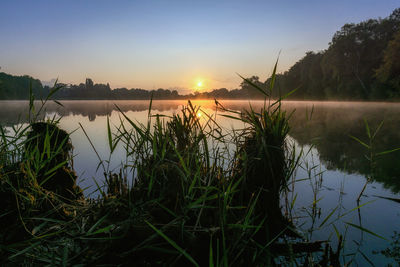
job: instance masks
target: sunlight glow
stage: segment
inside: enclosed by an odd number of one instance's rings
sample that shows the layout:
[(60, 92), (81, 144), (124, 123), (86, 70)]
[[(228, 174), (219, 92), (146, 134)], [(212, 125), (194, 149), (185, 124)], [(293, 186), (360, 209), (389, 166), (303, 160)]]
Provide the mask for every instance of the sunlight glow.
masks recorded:
[(202, 87), (203, 83), (202, 81), (199, 81), (197, 84), (198, 87)]

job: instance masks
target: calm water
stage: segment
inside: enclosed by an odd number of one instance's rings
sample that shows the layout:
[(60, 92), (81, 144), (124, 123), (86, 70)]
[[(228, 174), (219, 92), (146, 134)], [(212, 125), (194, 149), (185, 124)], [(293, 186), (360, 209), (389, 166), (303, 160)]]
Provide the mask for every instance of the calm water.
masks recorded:
[[(369, 174), (370, 165), (365, 156), (367, 150), (349, 136), (355, 136), (367, 142), (367, 137), (364, 120), (367, 120), (372, 131), (384, 120), (383, 126), (377, 135), (375, 142), (376, 151), (379, 152), (400, 147), (400, 104), (392, 103), (323, 102), (284, 102), (283, 107), (290, 112), (295, 111), (290, 119), (291, 129), (290, 138), (298, 148), (302, 147), (307, 154), (303, 155), (302, 167), (298, 168), (295, 177), (296, 181), (286, 202), (290, 204), (295, 197), (292, 214), (299, 228), (312, 240), (331, 240), (334, 245), (337, 241), (335, 228), (341, 233), (346, 234), (345, 239), (346, 252), (350, 254), (361, 250), (355, 255), (356, 265), (364, 266), (368, 264), (362, 255), (363, 254), (379, 266), (392, 262), (382, 255), (373, 252), (389, 248), (394, 231), (400, 232), (400, 203), (379, 197), (400, 198), (400, 151), (385, 155), (378, 159), (376, 165), (376, 176), (372, 182), (368, 184), (360, 204), (368, 203), (361, 207), (359, 212), (350, 210), (358, 206), (356, 200)], [(109, 156), (106, 128), (107, 114), (116, 126), (119, 122), (119, 115), (114, 104), (118, 105), (130, 119), (145, 123), (147, 119), (149, 101), (62, 101), (64, 107), (53, 104), (47, 105), (46, 116), (56, 116), (61, 117), (60, 123), (62, 128), (72, 133), (71, 137), (74, 148), (74, 166), (80, 178), (78, 182), (89, 196), (96, 188), (93, 179), (102, 182), (102, 171), (95, 171), (99, 161), (79, 126), (81, 122), (103, 160)], [(0, 123), (7, 127), (27, 121), (27, 101), (0, 101)], [(178, 112), (185, 101), (153, 101), (153, 113), (170, 115)], [(249, 101), (220, 101), (227, 108), (238, 111), (249, 107)], [(221, 117), (216, 117), (219, 124), (228, 129), (243, 127), (241, 123)], [(194, 105), (201, 105), (203, 112), (213, 114), (215, 110), (214, 101), (193, 101)], [(116, 151), (111, 160), (112, 166), (117, 168), (124, 158), (122, 148)], [(352, 227), (348, 223), (359, 225), (387, 239), (381, 239)], [(263, 106), (261, 101), (252, 101), (251, 105), (255, 108)], [(325, 219), (334, 209), (333, 215), (324, 223)], [(346, 257), (346, 261), (352, 259), (351, 255)], [(316, 209), (312, 207), (316, 201)]]

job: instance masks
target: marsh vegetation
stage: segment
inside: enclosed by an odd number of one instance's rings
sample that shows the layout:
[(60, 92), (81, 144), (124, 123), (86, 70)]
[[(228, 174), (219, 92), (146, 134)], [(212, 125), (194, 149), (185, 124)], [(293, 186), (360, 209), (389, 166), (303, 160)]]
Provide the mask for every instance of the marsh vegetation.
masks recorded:
[[(304, 164), (304, 157), (310, 157), (310, 150), (302, 150), (288, 134), (298, 135), (303, 133), (291, 132), (289, 121), (297, 112), (283, 110), (282, 100), (266, 98), (259, 106), (242, 110), (228, 108), (216, 100), (214, 112), (209, 114), (189, 101), (179, 112), (169, 115), (153, 114), (151, 100), (143, 123), (133, 120), (127, 113), (128, 107), (113, 106), (118, 113), (118, 122), (112, 123), (107, 115), (104, 128), (107, 138), (106, 146), (109, 154), (106, 158), (97, 151), (104, 148), (94, 145), (84, 126), (80, 126), (99, 161), (91, 167), (103, 175), (103, 179), (97, 180), (95, 194), (88, 196), (76, 184), (77, 175), (74, 170), (74, 157), (70, 135), (59, 128), (59, 119), (42, 115), (49, 98), (37, 106), (32, 95), (28, 105), (29, 113), (26, 123), (1, 128), (1, 197), (5, 207), (0, 216), (2, 235), (1, 257), (4, 264), (88, 264), (110, 264), (179, 265), (186, 262), (196, 265), (228, 266), (250, 264), (260, 265), (295, 264), (337, 265), (354, 262), (356, 255), (363, 255), (369, 260), (362, 250), (347, 255), (346, 232), (350, 228), (377, 239), (382, 238), (379, 234), (364, 227), (360, 222), (341, 222), (364, 207), (365, 203), (354, 203), (353, 208), (340, 212), (342, 204), (322, 212), (319, 206), (322, 187), (322, 174), (318, 169), (318, 164)], [(303, 212), (297, 210), (298, 202), (295, 188), (301, 180), (310, 181), (312, 204)], [(241, 127), (231, 128), (223, 127), (218, 121), (221, 116), (226, 121), (240, 122)], [(317, 241), (312, 234), (317, 231), (332, 232), (329, 238)], [(117, 153), (124, 155), (119, 165), (112, 164), (112, 156)], [(305, 170), (308, 177), (302, 179), (298, 177), (299, 168)], [(385, 254), (390, 256), (393, 250), (387, 249)], [(304, 225), (304, 213), (308, 218)], [(311, 109), (307, 116), (313, 117)], [(343, 231), (340, 225), (346, 225)]]
[[(69, 135), (57, 127), (58, 121), (54, 119), (40, 122), (40, 112), (52, 94), (50, 94), (36, 110), (31, 93), (29, 123), (13, 129), (13, 135), (1, 128), (1, 199), (5, 205), (0, 218), (2, 227), (1, 257), (4, 263), (23, 264), (160, 264), (180, 264), (190, 262), (195, 265), (241, 265), (250, 263), (268, 265), (281, 261), (304, 261), (310, 252), (321, 251), (322, 242), (312, 243), (302, 239), (290, 218), (281, 211), (280, 200), (298, 163), (294, 147), (286, 141), (289, 130), (288, 115), (281, 108), (280, 100), (269, 102), (259, 111), (252, 110), (244, 113), (228, 110), (216, 101), (216, 107), (229, 113), (225, 117), (244, 122), (245, 128), (229, 132), (222, 129), (211, 115), (206, 114), (189, 102), (179, 113), (167, 118), (151, 114), (151, 101), (147, 124), (134, 123), (120, 108), (120, 123), (117, 127), (117, 133), (113, 134), (108, 119), (106, 127), (110, 156), (119, 144), (125, 148), (126, 161), (118, 171), (110, 170), (106, 161), (99, 159), (98, 168), (102, 168), (105, 178), (105, 186), (99, 185), (98, 189), (101, 196), (96, 199), (84, 198), (76, 183)], [(338, 261), (337, 255), (328, 249), (320, 261)], [(200, 115), (208, 117), (200, 123)]]

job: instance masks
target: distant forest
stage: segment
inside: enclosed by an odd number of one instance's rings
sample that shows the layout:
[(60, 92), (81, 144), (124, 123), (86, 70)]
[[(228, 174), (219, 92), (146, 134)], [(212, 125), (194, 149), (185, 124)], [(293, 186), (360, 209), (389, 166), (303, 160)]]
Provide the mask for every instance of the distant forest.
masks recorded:
[[(271, 93), (275, 97), (283, 96), (295, 89), (298, 89), (288, 97), (292, 99), (345, 100), (400, 100), (400, 8), (393, 10), (391, 15), (383, 19), (370, 19), (357, 24), (346, 24), (338, 31), (334, 35), (326, 50), (316, 52), (310, 51), (287, 71), (276, 75), (275, 90)], [(156, 99), (214, 99), (256, 99), (263, 96), (245, 81), (240, 84), (239, 89), (229, 90), (225, 88), (215, 89), (209, 92), (198, 92), (188, 95), (181, 95), (175, 90), (161, 89), (153, 90), (118, 88), (112, 90), (108, 84), (95, 84), (89, 77), (86, 82), (78, 85), (64, 85), (53, 97), (57, 99), (148, 99), (152, 96)], [(0, 99), (28, 99), (30, 86), (36, 98), (46, 96), (51, 88), (47, 86), (42, 86), (40, 80), (27, 76), (15, 76), (0, 72)], [(250, 82), (262, 88), (269, 89), (270, 79), (262, 82), (256, 75), (248, 78)]]

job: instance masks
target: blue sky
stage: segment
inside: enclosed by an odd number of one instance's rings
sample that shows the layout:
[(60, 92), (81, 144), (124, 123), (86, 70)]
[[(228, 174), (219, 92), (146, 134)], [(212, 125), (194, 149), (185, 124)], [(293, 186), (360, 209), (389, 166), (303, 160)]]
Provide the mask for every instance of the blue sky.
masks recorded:
[(198, 81), (203, 81), (204, 89), (225, 87), (229, 89), (238, 87), (240, 80), (236, 73), (246, 76), (259, 75), (264, 81), (270, 74), (274, 63), (281, 50), (278, 72), (285, 71), (308, 51), (325, 50), (334, 33), (345, 23), (358, 22), (370, 18), (387, 17), (395, 8), (400, 7), (400, 0), (311, 1), (242, 1), (151, 1), (103, 1), (99, 0), (37, 1), (2, 0), (0, 11), (0, 61), (1, 71), (17, 75), (27, 74), (45, 81), (58, 77), (63, 83), (82, 83), (87, 76), (97, 82), (109, 82), (112, 88), (120, 87), (153, 89), (158, 88), (195, 88)]

